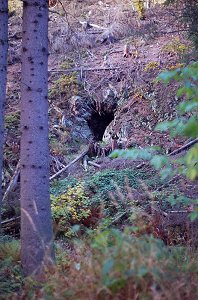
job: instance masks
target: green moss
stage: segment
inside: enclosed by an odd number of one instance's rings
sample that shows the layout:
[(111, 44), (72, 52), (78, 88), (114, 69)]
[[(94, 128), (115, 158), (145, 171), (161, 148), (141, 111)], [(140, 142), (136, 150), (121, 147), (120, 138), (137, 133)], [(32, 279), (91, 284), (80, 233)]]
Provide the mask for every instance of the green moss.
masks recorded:
[(67, 177), (67, 179), (59, 180), (54, 180), (51, 185), (51, 194), (56, 197), (66, 192), (68, 188), (73, 187), (78, 183), (78, 180), (74, 177)]
[[(124, 170), (106, 170), (95, 174), (91, 177), (89, 176), (80, 180), (74, 178), (70, 178), (56, 182), (52, 189), (53, 199), (53, 203), (55, 203), (54, 212), (57, 216), (59, 213), (62, 217), (59, 219), (64, 219), (65, 225), (67, 220), (72, 225), (72, 218), (75, 222), (75, 218), (80, 223), (92, 214), (95, 219), (100, 218), (101, 206), (103, 210), (103, 217), (111, 223), (121, 214), (125, 212), (128, 217), (131, 213), (132, 206), (137, 199), (132, 200), (129, 196), (127, 187), (137, 189), (141, 189), (140, 180), (144, 181), (149, 188), (153, 188), (159, 184), (159, 180), (152, 170), (145, 172), (144, 170), (126, 169)], [(77, 210), (79, 205), (84, 209), (81, 211)], [(64, 229), (67, 231), (68, 227), (68, 222)], [(68, 210), (69, 206), (73, 209)], [(90, 223), (86, 223), (90, 226)]]
[(65, 60), (61, 63), (60, 68), (62, 69), (66, 69), (64, 70), (71, 68), (73, 68), (75, 65), (73, 60), (71, 59), (66, 59), (68, 60)]
[(20, 112), (18, 111), (10, 113), (6, 115), (5, 116), (5, 128), (9, 130), (13, 130), (14, 128), (14, 130), (19, 129), (20, 123)]
[(172, 41), (168, 43), (162, 48), (162, 52), (166, 54), (169, 53), (181, 55), (183, 55), (187, 52), (188, 48), (187, 45), (186, 45), (180, 41), (180, 39), (176, 37)]
[[(77, 77), (77, 73), (75, 72), (73, 72), (66, 75), (62, 75), (59, 79), (55, 81), (51, 88), (49, 92), (49, 98), (51, 99), (56, 98), (59, 96), (64, 96), (64, 98), (66, 97), (67, 99), (71, 98), (71, 96), (78, 94), (78, 88)], [(75, 67), (74, 62), (72, 59), (67, 59), (60, 64), (60, 68), (61, 70), (65, 70), (70, 69)]]
[(49, 92), (49, 99), (54, 99), (61, 96), (67, 99), (69, 99), (74, 95), (78, 94), (78, 85), (76, 77), (76, 73), (75, 72), (73, 73), (68, 75), (64, 75), (59, 78), (53, 85)]
[(154, 61), (150, 61), (152, 62), (147, 63), (144, 69), (145, 73), (146, 72), (150, 70), (159, 70), (160, 64), (161, 63)]
[(109, 192), (115, 191), (117, 185), (123, 194), (126, 194), (126, 181), (127, 179), (127, 184), (131, 187), (136, 189), (140, 188), (139, 180), (144, 180), (146, 184), (150, 187), (156, 185), (158, 181), (156, 177), (153, 172), (147, 172), (147, 173), (143, 170), (127, 169), (122, 170), (107, 170), (100, 172), (96, 173), (92, 178), (88, 179), (85, 183), (88, 192), (92, 193), (92, 201), (109, 201)]

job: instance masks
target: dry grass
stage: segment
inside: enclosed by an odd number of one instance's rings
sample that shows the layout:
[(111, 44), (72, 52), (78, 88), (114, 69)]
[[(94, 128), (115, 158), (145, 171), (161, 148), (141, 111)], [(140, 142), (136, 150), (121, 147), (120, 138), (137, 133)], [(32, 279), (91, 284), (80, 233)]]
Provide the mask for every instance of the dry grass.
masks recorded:
[[(77, 51), (80, 49), (92, 48), (98, 45), (97, 41), (101, 40), (103, 36), (110, 34), (116, 40), (122, 39), (131, 36), (136, 36), (149, 31), (153, 31), (153, 25), (148, 20), (146, 23), (142, 23), (138, 20), (137, 13), (132, 8), (130, 1), (116, 1), (108, 1), (104, 2), (100, 1), (85, 1), (81, 2), (73, 1), (63, 1), (63, 5), (59, 4), (57, 9), (57, 13), (50, 14), (49, 33), (49, 37), (51, 49), (51, 52), (66, 53), (73, 50)], [(93, 23), (105, 29), (92, 29), (86, 32), (82, 28), (80, 21), (88, 21), (89, 23)]]
[(90, 238), (85, 242), (79, 241), (72, 250), (69, 251), (59, 247), (57, 254), (57, 265), (49, 274), (49, 278), (46, 284), (42, 287), (28, 279), (21, 293), (12, 295), (12, 299), (55, 299), (102, 300), (138, 299), (173, 300), (188, 300), (197, 299), (198, 294), (197, 283), (197, 275), (198, 267), (196, 254), (190, 255), (186, 249), (177, 247), (172, 248), (165, 246), (161, 241), (148, 236), (136, 237), (132, 236), (130, 230), (123, 232), (116, 230), (110, 230), (97, 233), (90, 244)]

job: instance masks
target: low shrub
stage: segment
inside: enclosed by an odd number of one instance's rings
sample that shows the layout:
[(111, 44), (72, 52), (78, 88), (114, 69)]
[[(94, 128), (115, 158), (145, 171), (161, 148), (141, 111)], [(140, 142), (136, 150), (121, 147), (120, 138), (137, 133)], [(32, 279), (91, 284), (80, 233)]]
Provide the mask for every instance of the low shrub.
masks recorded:
[[(181, 247), (168, 247), (161, 241), (150, 236), (134, 237), (130, 228), (126, 228), (122, 233), (120, 230), (113, 229), (97, 232), (85, 241), (78, 241), (74, 249), (70, 254), (66, 253), (66, 264), (63, 258), (58, 262), (66, 267), (63, 268), (57, 267), (49, 277), (48, 282), (43, 287), (36, 291), (26, 284), (22, 294), (23, 299), (64, 299), (124, 299), (157, 299), (161, 300), (170, 299), (187, 299), (185, 300), (197, 299), (198, 293), (197, 281), (198, 279), (198, 270), (197, 255), (190, 255), (186, 249)], [(31, 297), (27, 296), (31, 293)]]
[(78, 183), (73, 187), (68, 187), (66, 192), (56, 197), (52, 195), (51, 197), (52, 203), (51, 205), (53, 218), (55, 222), (58, 226), (58, 232), (64, 232), (65, 235), (70, 236), (72, 232), (69, 225), (77, 224), (85, 219), (90, 216), (91, 212), (90, 206), (89, 204), (90, 202), (88, 198), (85, 193), (84, 188), (82, 183)]
[(159, 182), (157, 175), (152, 170), (144, 171), (145, 170), (126, 169), (122, 170), (105, 170), (97, 173), (90, 177), (79, 180), (71, 177), (66, 180), (61, 180), (57, 182), (53, 183), (51, 190), (52, 209), (52, 213), (57, 233), (61, 233), (67, 236), (73, 236), (71, 226), (78, 224), (88, 227), (95, 227), (102, 222), (105, 227), (115, 223), (119, 223), (123, 216), (127, 219), (130, 217), (135, 206), (138, 205), (138, 200), (135, 195), (133, 195), (132, 190), (141, 189), (140, 180), (144, 181), (147, 186), (154, 188)]
[[(171, 121), (164, 121), (156, 126), (156, 130), (161, 131), (168, 131), (172, 138), (179, 136), (183, 136), (194, 141), (191, 147), (187, 149), (183, 156), (176, 158), (161, 154), (159, 148), (139, 149), (134, 148), (129, 150), (116, 150), (110, 155), (114, 158), (120, 156), (134, 160), (139, 159), (148, 160), (154, 168), (160, 171), (162, 180), (169, 181), (174, 176), (178, 176), (178, 175), (187, 177), (190, 181), (196, 180), (198, 176), (198, 146), (197, 142), (198, 128), (198, 119), (197, 115), (198, 101), (198, 62), (194, 62), (183, 68), (179, 68), (175, 70), (163, 72), (158, 77), (158, 79), (163, 81), (165, 84), (169, 84), (171, 81), (175, 81), (179, 82), (179, 87), (177, 91), (177, 96), (185, 100), (178, 105), (177, 110), (178, 110), (176, 118)], [(197, 208), (198, 199), (188, 199), (189, 205), (193, 207), (193, 211), (191, 214), (192, 221), (198, 217), (198, 206)], [(186, 196), (182, 201), (186, 202)], [(181, 196), (177, 198), (181, 200)]]
[(20, 264), (20, 244), (18, 240), (15, 240), (7, 236), (0, 236), (0, 299), (7, 299), (7, 295), (11, 294), (17, 291), (21, 288), (22, 284), (22, 276)]

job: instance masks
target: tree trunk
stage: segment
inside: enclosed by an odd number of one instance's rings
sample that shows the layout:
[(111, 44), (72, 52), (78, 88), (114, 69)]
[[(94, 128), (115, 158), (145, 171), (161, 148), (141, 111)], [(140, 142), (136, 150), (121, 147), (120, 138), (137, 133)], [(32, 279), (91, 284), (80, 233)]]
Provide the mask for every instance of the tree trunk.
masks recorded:
[(6, 91), (7, 69), (7, 62), (8, 40), (8, 0), (1, 0), (0, 3), (0, 232), (1, 230), (1, 218), (2, 196), (2, 182), (3, 160), (3, 152), (4, 132), (4, 113), (5, 109)]
[(48, 0), (27, 0), (23, 2), (23, 26), (22, 49), (22, 67), (21, 90), (21, 180), (21, 255), (22, 267), (25, 275), (31, 275), (40, 280), (43, 276), (45, 268), (49, 266), (54, 261), (53, 239), (49, 187), (49, 157), (48, 134)]

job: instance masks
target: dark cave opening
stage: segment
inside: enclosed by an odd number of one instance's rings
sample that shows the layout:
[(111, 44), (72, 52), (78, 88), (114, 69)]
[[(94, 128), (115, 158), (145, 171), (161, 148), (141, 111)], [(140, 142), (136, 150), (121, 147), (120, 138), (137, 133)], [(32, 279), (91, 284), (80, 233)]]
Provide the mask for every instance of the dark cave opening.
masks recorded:
[(106, 128), (114, 118), (114, 114), (113, 112), (107, 113), (108, 112), (103, 112), (100, 114), (96, 111), (94, 111), (91, 116), (92, 117), (88, 120), (88, 124), (93, 133), (94, 136), (96, 141), (102, 141), (103, 136)]

